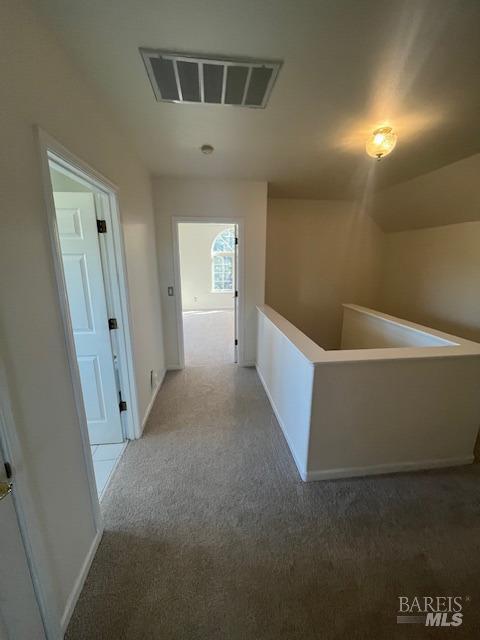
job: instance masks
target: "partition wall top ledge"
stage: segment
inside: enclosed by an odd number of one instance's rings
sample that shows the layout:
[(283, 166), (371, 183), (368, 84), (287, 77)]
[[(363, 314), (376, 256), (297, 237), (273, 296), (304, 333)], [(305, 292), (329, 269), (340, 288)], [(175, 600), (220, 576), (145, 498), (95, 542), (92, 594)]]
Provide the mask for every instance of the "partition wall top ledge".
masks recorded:
[[(277, 327), (311, 364), (316, 365), (339, 362), (364, 362), (368, 360), (391, 360), (421, 358), (437, 358), (471, 356), (480, 355), (480, 344), (402, 319), (365, 307), (344, 302), (343, 306), (344, 312), (341, 347), (337, 350), (325, 350), (308, 337), (271, 307), (265, 304), (257, 307), (258, 311)], [(380, 346), (364, 346), (357, 344), (355, 336), (350, 336), (354, 331), (351, 326), (359, 322), (379, 325), (375, 330), (376, 334), (389, 332), (388, 339), (383, 339), (384, 344)], [(403, 339), (403, 344), (389, 345), (391, 335), (402, 333), (407, 337)], [(366, 331), (363, 326), (359, 333)]]

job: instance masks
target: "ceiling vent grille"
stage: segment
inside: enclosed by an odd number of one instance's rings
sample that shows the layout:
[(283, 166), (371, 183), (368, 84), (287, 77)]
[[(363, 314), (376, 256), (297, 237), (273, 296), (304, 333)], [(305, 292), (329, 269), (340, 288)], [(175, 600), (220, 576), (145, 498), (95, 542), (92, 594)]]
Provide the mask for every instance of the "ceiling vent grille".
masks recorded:
[(157, 101), (194, 104), (217, 104), (241, 106), (255, 108), (265, 108), (282, 63), (278, 61), (265, 61), (229, 58), (222, 59), (205, 56), (175, 53), (148, 49), (140, 49), (141, 54)]

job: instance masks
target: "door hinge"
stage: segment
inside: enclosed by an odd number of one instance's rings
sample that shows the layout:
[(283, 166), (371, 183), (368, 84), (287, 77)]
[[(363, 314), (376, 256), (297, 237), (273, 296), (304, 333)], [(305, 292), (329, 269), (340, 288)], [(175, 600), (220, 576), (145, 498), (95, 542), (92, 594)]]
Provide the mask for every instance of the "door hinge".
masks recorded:
[(105, 233), (107, 232), (107, 228), (106, 221), (104, 220), (98, 220), (97, 218), (97, 229), (98, 233)]
[(12, 470), (11, 466), (9, 462), (5, 462), (4, 464), (6, 477), (9, 479), (12, 477)]
[(238, 347), (238, 339), (235, 339), (234, 343), (236, 347), (237, 345)]
[(119, 398), (119, 411), (122, 412), (126, 411), (127, 409), (127, 402), (122, 399), (122, 395), (121, 391), (118, 392)]
[(238, 290), (236, 290), (235, 293), (234, 297), (237, 298), (239, 294), (238, 295)]
[(116, 318), (109, 318), (108, 320), (108, 324), (109, 330), (111, 330), (118, 329), (118, 325), (117, 320)]
[(238, 237), (235, 237), (235, 245), (238, 245)]

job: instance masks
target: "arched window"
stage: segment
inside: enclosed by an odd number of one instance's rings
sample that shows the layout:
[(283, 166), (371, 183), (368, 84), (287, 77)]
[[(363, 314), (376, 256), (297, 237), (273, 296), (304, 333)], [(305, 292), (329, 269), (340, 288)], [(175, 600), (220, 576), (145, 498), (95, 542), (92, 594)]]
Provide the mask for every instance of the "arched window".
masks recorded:
[(235, 235), (233, 229), (226, 229), (217, 235), (212, 244), (212, 291), (221, 293), (224, 292), (233, 292), (234, 247), (235, 245)]

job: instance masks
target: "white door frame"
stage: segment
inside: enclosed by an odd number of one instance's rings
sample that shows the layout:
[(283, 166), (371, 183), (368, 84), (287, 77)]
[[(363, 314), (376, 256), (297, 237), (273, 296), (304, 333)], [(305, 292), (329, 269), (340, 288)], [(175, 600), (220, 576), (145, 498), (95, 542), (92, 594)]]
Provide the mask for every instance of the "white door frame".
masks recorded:
[(174, 288), (177, 334), (177, 344), (180, 370), (185, 367), (183, 318), (180, 259), (179, 235), (178, 231), (180, 223), (218, 224), (237, 225), (238, 235), (238, 268), (236, 276), (238, 293), (237, 314), (238, 365), (243, 366), (245, 362), (244, 353), (244, 269), (244, 219), (240, 217), (210, 217), (198, 216), (184, 217), (172, 216), (173, 253), (174, 267)]
[(64, 327), (65, 339), (77, 412), (80, 424), (85, 461), (89, 478), (92, 504), (98, 529), (102, 526), (95, 480), (81, 385), (69, 308), (51, 180), (49, 163), (53, 162), (56, 167), (74, 175), (76, 180), (96, 191), (95, 201), (100, 207), (112, 233), (107, 233), (101, 243), (102, 262), (108, 265), (103, 275), (108, 282), (115, 317), (119, 320), (119, 331), (116, 330), (119, 361), (119, 372), (122, 389), (122, 398), (127, 401), (128, 410), (123, 414), (125, 435), (130, 440), (141, 436), (134, 368), (128, 289), (125, 264), (125, 256), (116, 185), (78, 158), (45, 132), (37, 128), (45, 201), (53, 260), (57, 283), (60, 308)]

